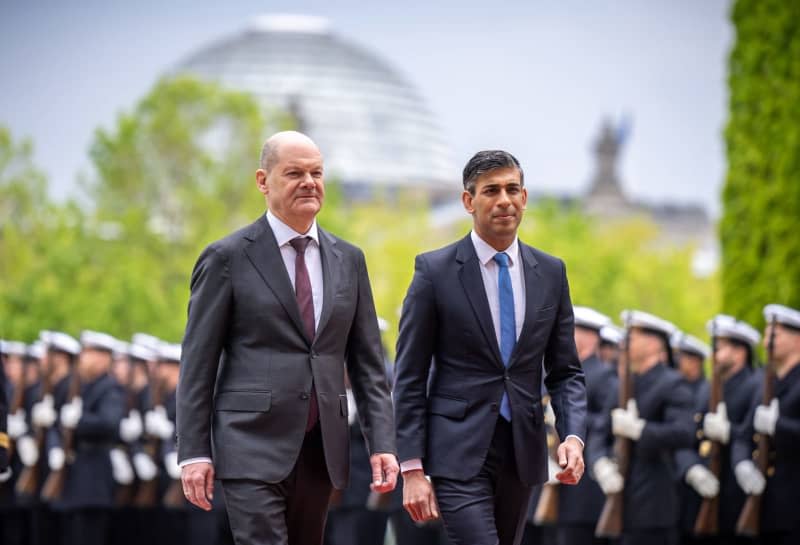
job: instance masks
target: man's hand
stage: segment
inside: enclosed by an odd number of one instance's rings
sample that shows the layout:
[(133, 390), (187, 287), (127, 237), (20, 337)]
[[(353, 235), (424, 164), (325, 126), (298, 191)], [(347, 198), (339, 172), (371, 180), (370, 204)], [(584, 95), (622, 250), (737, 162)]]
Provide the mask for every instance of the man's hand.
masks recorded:
[(563, 484), (577, 484), (580, 480), (584, 473), (585, 467), (583, 457), (583, 447), (580, 442), (574, 437), (568, 437), (565, 441), (560, 444), (557, 450), (558, 464), (563, 470), (555, 475), (556, 479)]
[(213, 498), (213, 492), (214, 470), (212, 464), (205, 462), (196, 462), (185, 466), (181, 468), (181, 478), (183, 491), (186, 498), (189, 502), (209, 512), (212, 508), (210, 502)]
[(399, 473), (399, 465), (394, 454), (377, 453), (370, 456), (370, 462), (372, 470), (372, 482), (370, 487), (373, 492), (384, 493), (394, 490), (397, 483), (397, 477)]
[(423, 470), (411, 470), (403, 473), (403, 506), (409, 514), (414, 522), (421, 523), (439, 518), (439, 514), (438, 507), (432, 485), (425, 476)]

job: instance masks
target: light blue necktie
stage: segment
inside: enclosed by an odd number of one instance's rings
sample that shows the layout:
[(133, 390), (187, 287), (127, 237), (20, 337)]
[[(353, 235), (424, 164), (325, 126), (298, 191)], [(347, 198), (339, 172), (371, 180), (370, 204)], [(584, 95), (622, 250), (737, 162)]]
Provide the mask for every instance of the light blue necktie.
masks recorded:
[[(505, 253), (497, 253), (493, 258), (498, 265), (498, 282), (500, 321), (500, 350), (503, 363), (507, 368), (516, 343), (516, 329), (513, 293), (509, 268), (509, 256)], [(511, 411), (507, 393), (504, 392), (500, 408), (500, 413), (506, 420), (511, 421)]]

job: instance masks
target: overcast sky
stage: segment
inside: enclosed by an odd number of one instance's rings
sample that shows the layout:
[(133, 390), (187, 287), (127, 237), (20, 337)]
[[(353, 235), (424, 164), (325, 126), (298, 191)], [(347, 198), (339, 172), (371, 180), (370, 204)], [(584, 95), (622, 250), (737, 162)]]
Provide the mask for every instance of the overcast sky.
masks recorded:
[(10, 127), (15, 137), (31, 137), (36, 147), (36, 161), (49, 175), (53, 194), (59, 197), (74, 193), (76, 174), (88, 171), (87, 151), (95, 127), (112, 125), (118, 112), (131, 109), (163, 72), (206, 43), (238, 31), (259, 13), (295, 13), (328, 16), (336, 34), (372, 50), (415, 84), (435, 115), (453, 151), (454, 164), (461, 166), (477, 149), (504, 148), (517, 155), (526, 169), (526, 185), (563, 194), (585, 191), (594, 164), (590, 147), (603, 117), (627, 114), (633, 119), (632, 133), (622, 156), (621, 175), (625, 190), (640, 200), (703, 203), (716, 215), (725, 166), (722, 135), (727, 109), (726, 64), (733, 37), (728, 0), (514, 1), (367, 2), (294, 0), (221, 2), (206, 0), (115, 2), (88, 0), (82, 2), (5, 0), (0, 3), (0, 123)]

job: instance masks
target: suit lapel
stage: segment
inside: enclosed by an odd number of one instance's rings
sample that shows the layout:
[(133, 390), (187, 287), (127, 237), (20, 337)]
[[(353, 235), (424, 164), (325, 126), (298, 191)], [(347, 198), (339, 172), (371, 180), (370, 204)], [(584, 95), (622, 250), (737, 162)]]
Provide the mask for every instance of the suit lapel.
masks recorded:
[(334, 298), (338, 288), (341, 269), (341, 252), (335, 247), (336, 241), (332, 236), (318, 227), (323, 275), (323, 301), (319, 323), (316, 336), (318, 338), (320, 334), (324, 329), (332, 313), (332, 308), (334, 304)]
[(510, 367), (524, 350), (523, 346), (525, 339), (529, 339), (533, 331), (533, 327), (537, 310), (540, 308), (542, 299), (544, 293), (541, 282), (542, 278), (538, 266), (538, 262), (535, 257), (531, 248), (519, 241), (519, 253), (521, 257), (525, 287), (525, 315), (519, 338), (516, 344), (509, 363)]
[(459, 272), (459, 277), (466, 295), (471, 305), (476, 318), (493, 355), (496, 364), (503, 368), (502, 359), (497, 342), (488, 301), (480, 268), (480, 263), (469, 235), (458, 244), (456, 259), (461, 265)]
[(247, 256), (261, 277), (281, 304), (299, 332), (310, 345), (311, 341), (307, 336), (300, 314), (293, 288), (284, 263), (281, 253), (274, 235), (265, 216), (261, 216), (252, 226), (252, 229), (246, 233), (245, 237), (252, 242), (243, 249)]

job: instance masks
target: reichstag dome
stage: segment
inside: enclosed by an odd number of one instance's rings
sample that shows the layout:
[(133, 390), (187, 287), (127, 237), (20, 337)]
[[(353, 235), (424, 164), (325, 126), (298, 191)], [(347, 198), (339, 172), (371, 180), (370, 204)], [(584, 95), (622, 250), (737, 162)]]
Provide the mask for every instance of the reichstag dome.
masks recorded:
[(453, 197), (460, 184), (459, 172), (452, 162), (450, 151), (429, 109), (411, 84), (372, 52), (348, 41), (333, 33), (326, 19), (307, 16), (272, 15), (255, 18), (250, 25), (238, 33), (203, 48), (180, 63), (172, 73), (185, 73), (221, 83), (225, 87), (252, 93), (266, 109), (278, 107), (295, 115), (300, 129), (310, 135), (320, 147), (325, 158), (327, 178), (336, 177), (351, 197), (369, 197), (377, 186), (383, 192), (418, 188), (437, 202), (437, 195)]

